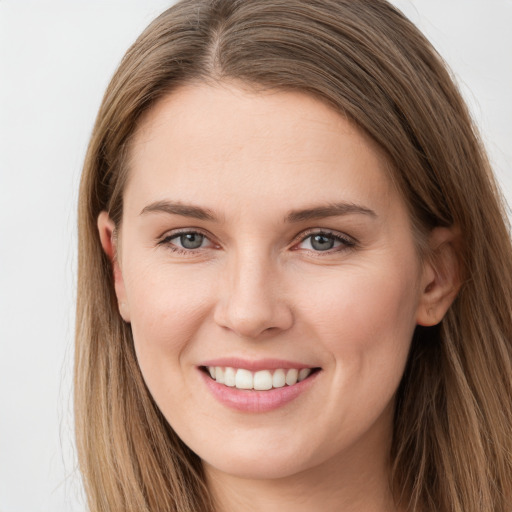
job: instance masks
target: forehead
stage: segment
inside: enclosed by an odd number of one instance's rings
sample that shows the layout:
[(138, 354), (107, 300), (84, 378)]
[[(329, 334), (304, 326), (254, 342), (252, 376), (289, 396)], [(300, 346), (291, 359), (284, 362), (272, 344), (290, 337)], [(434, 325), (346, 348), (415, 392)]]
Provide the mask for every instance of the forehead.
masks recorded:
[(184, 86), (172, 92), (153, 107), (140, 122), (131, 147), (129, 163), (130, 175), (125, 193), (129, 202), (135, 197), (141, 209), (144, 201), (163, 199), (169, 194), (178, 199), (200, 201), (204, 206), (216, 208), (223, 199), (242, 205), (249, 195), (270, 203), (277, 201), (284, 207), (293, 199), (297, 201), (333, 202), (339, 200), (384, 201), (396, 195), (389, 178), (388, 160), (379, 146), (352, 123), (321, 101), (301, 92), (279, 91), (256, 92), (231, 84), (206, 85), (197, 84)]

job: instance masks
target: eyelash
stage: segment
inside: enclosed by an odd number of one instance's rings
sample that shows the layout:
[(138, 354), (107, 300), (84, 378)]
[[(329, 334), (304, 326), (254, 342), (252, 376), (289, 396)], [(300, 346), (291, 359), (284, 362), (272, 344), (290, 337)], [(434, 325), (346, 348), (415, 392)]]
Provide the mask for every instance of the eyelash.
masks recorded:
[[(298, 241), (294, 243), (294, 247), (305, 242), (306, 240), (311, 239), (315, 236), (321, 236), (332, 239), (335, 243), (338, 242), (341, 244), (337, 247), (323, 251), (310, 249), (308, 250), (316, 255), (314, 256), (319, 256), (341, 252), (343, 252), (355, 248), (357, 244), (356, 240), (344, 234), (337, 232), (328, 230), (316, 229), (312, 229), (302, 233), (297, 237)], [(294, 250), (301, 250), (297, 248)]]
[(189, 256), (196, 254), (199, 251), (204, 248), (201, 247), (196, 249), (188, 249), (181, 247), (177, 246), (171, 242), (172, 240), (180, 237), (186, 235), (199, 235), (203, 237), (207, 240), (214, 245), (210, 240), (209, 235), (199, 230), (195, 229), (185, 229), (181, 231), (176, 231), (166, 236), (157, 243), (157, 245), (165, 246), (174, 253)]
[[(305, 249), (319, 257), (325, 254), (331, 254), (341, 252), (355, 248), (357, 245), (357, 241), (351, 237), (337, 232), (327, 230), (313, 229), (302, 233), (294, 239), (292, 250), (301, 250), (296, 246), (303, 243), (315, 236), (321, 236), (332, 239), (334, 243), (339, 242), (339, 246), (322, 251), (311, 249)], [(156, 243), (160, 246), (165, 246), (174, 253), (189, 256), (196, 254), (200, 251), (206, 248), (201, 247), (194, 249), (188, 249), (177, 246), (171, 241), (184, 235), (199, 235), (203, 237), (211, 243), (215, 247), (208, 234), (196, 229), (185, 229), (185, 230), (174, 232), (166, 236)]]

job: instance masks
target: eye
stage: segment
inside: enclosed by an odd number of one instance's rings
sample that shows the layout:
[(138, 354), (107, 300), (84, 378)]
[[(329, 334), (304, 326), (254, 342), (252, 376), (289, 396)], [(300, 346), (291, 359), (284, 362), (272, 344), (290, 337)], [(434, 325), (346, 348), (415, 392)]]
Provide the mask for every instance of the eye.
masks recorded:
[(355, 242), (347, 237), (329, 232), (318, 232), (307, 235), (297, 246), (297, 249), (303, 249), (318, 252), (325, 252), (335, 250), (342, 250), (345, 248), (349, 248), (354, 246)]
[(159, 243), (159, 245), (165, 245), (175, 252), (187, 252), (209, 247), (213, 246), (212, 242), (202, 233), (195, 231), (184, 231), (177, 233), (171, 234), (162, 239)]
[(203, 246), (203, 244), (207, 237), (199, 233), (191, 232), (189, 233), (184, 233), (176, 236), (170, 240), (175, 242), (173, 243), (179, 242), (182, 248), (189, 249), (197, 249)]

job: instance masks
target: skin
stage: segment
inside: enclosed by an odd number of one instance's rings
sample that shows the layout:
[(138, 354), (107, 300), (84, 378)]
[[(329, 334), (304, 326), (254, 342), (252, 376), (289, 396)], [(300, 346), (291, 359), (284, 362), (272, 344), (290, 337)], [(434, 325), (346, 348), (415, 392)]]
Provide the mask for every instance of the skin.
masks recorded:
[[(395, 510), (388, 485), (394, 395), (401, 379), (415, 325), (437, 324), (456, 294), (453, 234), (447, 229), (434, 230), (428, 239), (433, 257), (421, 262), (406, 207), (389, 179), (389, 163), (380, 148), (351, 123), (319, 101), (299, 92), (255, 92), (239, 84), (185, 85), (159, 102), (141, 121), (131, 149), (130, 174), (124, 194), (124, 212), (117, 239), (113, 235), (115, 227), (105, 211), (99, 216), (98, 225), (103, 247), (112, 259), (120, 313), (132, 328), (139, 365), (152, 396), (175, 431), (204, 461), (206, 477), (220, 511)], [(217, 357), (276, 358), (295, 361), (322, 368), (306, 391), (283, 407), (264, 413), (238, 412), (216, 401), (205, 385), (197, 365)], [(181, 249), (179, 233), (195, 231), (205, 235), (200, 249)], [(210, 218), (197, 218), (197, 210), (162, 211), (162, 202), (202, 208)], [(334, 246), (325, 252), (313, 247), (311, 235), (322, 231)], [(336, 216), (324, 209), (335, 205), (346, 205)], [(317, 208), (316, 215), (289, 215)]]

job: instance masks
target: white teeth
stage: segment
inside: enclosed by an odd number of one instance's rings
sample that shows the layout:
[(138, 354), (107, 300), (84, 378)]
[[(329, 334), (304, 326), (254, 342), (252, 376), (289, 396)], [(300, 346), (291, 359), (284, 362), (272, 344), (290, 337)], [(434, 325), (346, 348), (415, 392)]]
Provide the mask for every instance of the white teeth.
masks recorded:
[(257, 371), (254, 375), (254, 390), (268, 390), (272, 388), (272, 374), (267, 370), (263, 370), (261, 371)]
[(300, 370), (298, 376), (298, 380), (299, 382), (303, 380), (309, 376), (311, 372), (311, 369), (307, 368), (304, 368)]
[(286, 376), (284, 370), (280, 369), (274, 371), (274, 373), (272, 377), (272, 387), (277, 388), (283, 387), (285, 385), (286, 381)]
[(215, 379), (218, 383), (223, 384), (224, 382), (224, 369), (221, 367), (215, 367)]
[(207, 367), (209, 374), (217, 383), (243, 390), (249, 390), (253, 389), (258, 391), (267, 390), (274, 388), (280, 388), (286, 386), (292, 386), (308, 377), (312, 373), (312, 368), (292, 369), (277, 369), (272, 372), (271, 370), (261, 370), (256, 372), (252, 372), (246, 369), (238, 369), (230, 367)]
[(290, 386), (296, 384), (297, 382), (298, 377), (298, 373), (299, 373), (297, 369), (289, 369), (286, 374), (286, 384)]
[(253, 389), (253, 376), (251, 372), (247, 370), (243, 369), (238, 369), (236, 372), (235, 387), (239, 389)]
[(227, 386), (231, 387), (235, 387), (236, 381), (236, 371), (235, 369), (230, 367), (226, 367), (225, 369), (224, 378), (224, 384)]

